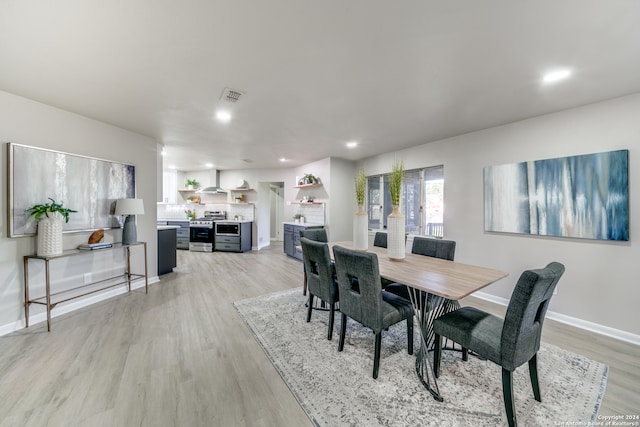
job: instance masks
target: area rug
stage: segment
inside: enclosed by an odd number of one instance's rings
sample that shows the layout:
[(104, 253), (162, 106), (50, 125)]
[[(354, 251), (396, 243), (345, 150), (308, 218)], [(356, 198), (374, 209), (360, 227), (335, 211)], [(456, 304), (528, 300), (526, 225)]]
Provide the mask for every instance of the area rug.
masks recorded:
[[(403, 321), (383, 333), (380, 373), (377, 381), (372, 378), (374, 334), (353, 320), (348, 320), (345, 347), (341, 354), (337, 350), (341, 316), (337, 312), (333, 340), (327, 341), (328, 311), (313, 310), (311, 323), (306, 323), (306, 299), (299, 288), (235, 302), (236, 308), (312, 422), (318, 426), (506, 426), (502, 394), (501, 367), (470, 355), (468, 362), (462, 362), (460, 352), (444, 351), (438, 387), (445, 402), (436, 402), (423, 387), (415, 373), (415, 356), (408, 355), (406, 347), (406, 326)], [(526, 364), (517, 369), (514, 375), (514, 389), (518, 424), (524, 426), (548, 426), (571, 422), (583, 425), (595, 420), (605, 391), (608, 367), (603, 364), (544, 343), (538, 354), (538, 368), (542, 402), (534, 400)]]

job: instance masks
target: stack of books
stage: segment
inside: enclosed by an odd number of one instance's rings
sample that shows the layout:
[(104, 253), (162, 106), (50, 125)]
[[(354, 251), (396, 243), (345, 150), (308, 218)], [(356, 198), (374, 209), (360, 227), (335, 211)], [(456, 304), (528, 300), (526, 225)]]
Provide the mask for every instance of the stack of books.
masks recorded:
[(88, 251), (95, 250), (109, 248), (113, 246), (113, 244), (109, 242), (99, 242), (101, 243), (96, 243), (90, 244), (88, 243), (79, 245), (77, 249), (84, 250), (90, 250)]

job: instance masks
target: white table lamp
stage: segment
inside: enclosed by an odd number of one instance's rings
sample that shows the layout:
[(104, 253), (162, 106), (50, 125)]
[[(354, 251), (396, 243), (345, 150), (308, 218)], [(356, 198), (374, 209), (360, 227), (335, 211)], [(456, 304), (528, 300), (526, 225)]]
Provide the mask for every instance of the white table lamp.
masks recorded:
[(116, 202), (115, 215), (125, 215), (126, 217), (123, 228), (122, 244), (125, 245), (135, 243), (137, 242), (137, 233), (135, 221), (135, 215), (144, 214), (143, 199), (118, 199)]

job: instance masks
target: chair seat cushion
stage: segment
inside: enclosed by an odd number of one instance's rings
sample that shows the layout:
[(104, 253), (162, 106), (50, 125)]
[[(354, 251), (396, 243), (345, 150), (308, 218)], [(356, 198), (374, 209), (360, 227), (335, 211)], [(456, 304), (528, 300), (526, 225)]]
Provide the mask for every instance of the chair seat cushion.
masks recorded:
[(406, 299), (390, 293), (383, 291), (382, 296), (383, 301), (382, 304), (383, 315), (382, 324), (382, 330), (402, 320), (411, 318), (414, 312), (411, 303)]
[(472, 307), (466, 307), (444, 314), (433, 321), (433, 328), (435, 333), (448, 338), (459, 344), (463, 347), (478, 353), (497, 364), (501, 364), (501, 333), (503, 326), (503, 319)]

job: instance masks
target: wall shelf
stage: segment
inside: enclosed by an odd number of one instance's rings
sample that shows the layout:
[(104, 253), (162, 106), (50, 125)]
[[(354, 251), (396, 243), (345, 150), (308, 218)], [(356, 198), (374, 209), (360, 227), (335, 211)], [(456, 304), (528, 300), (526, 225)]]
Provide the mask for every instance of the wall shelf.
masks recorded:
[(322, 183), (319, 183), (315, 184), (307, 184), (297, 185), (292, 188), (306, 189), (305, 188), (311, 189), (309, 188), (316, 188), (322, 186)]
[(291, 204), (302, 205), (324, 205), (324, 202), (304, 202), (292, 201)]

